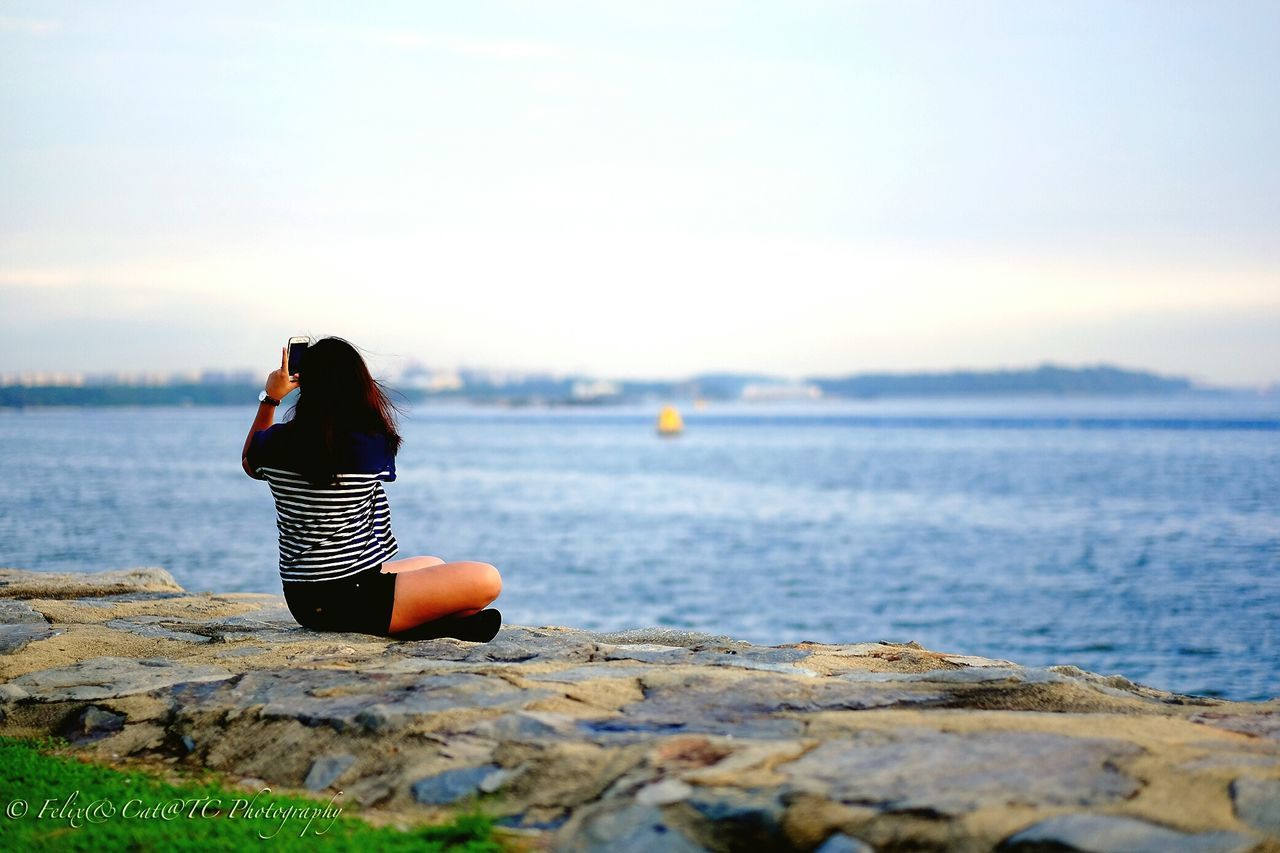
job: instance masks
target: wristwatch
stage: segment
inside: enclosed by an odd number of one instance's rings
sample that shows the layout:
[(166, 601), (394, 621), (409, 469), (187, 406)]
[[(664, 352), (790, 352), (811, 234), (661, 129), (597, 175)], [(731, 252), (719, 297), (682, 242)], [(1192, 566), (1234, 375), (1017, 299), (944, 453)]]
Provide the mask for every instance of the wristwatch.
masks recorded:
[(258, 399), (260, 403), (264, 402), (274, 406), (279, 406), (281, 401), (268, 396), (265, 389), (259, 393)]

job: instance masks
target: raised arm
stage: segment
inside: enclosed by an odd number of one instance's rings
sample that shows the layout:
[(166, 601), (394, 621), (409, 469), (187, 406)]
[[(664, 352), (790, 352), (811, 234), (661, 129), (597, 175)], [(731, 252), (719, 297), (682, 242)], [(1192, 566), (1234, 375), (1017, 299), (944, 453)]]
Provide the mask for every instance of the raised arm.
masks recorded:
[[(267, 396), (277, 401), (283, 400), (298, 384), (297, 375), (289, 375), (287, 362), (288, 350), (286, 346), (282, 351), (281, 366), (269, 374), (265, 383), (265, 391)], [(247, 455), (254, 434), (273, 425), (277, 404), (264, 401), (259, 403), (255, 418), (246, 438), (242, 451), (242, 467), (247, 475), (255, 479), (260, 479), (249, 466)]]

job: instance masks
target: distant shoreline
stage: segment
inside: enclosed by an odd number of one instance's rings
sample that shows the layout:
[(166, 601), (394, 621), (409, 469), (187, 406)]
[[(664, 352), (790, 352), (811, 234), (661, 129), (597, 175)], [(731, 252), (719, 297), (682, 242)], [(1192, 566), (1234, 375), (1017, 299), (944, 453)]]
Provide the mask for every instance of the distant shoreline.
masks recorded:
[[(1280, 395), (1196, 391), (1161, 395), (1042, 394), (856, 398), (828, 398), (806, 401), (718, 401), (709, 406), (677, 401), (691, 427), (724, 426), (738, 423), (793, 428), (835, 424), (871, 429), (1101, 430), (1216, 431), (1280, 432)], [(406, 417), (420, 419), (477, 418), (487, 420), (568, 419), (606, 423), (630, 422), (649, 425), (664, 398), (585, 404), (560, 401), (522, 401), (425, 398), (404, 408)], [(92, 412), (241, 412), (253, 409), (255, 395), (240, 394), (234, 402), (215, 403), (83, 404), (0, 406), (0, 416), (20, 417), (24, 414)]]
[[(1247, 390), (1196, 386), (1190, 379), (1111, 367), (1065, 368), (1048, 365), (1033, 369), (998, 371), (956, 371), (944, 373), (869, 373), (838, 377), (785, 380), (758, 374), (701, 374), (682, 381), (623, 381), (607, 383), (608, 393), (583, 393), (585, 377), (554, 377), (532, 374), (499, 384), (492, 381), (473, 381), (460, 388), (437, 390), (388, 383), (397, 401), (411, 403), (466, 403), (512, 407), (608, 407), (646, 402), (656, 399), (719, 402), (773, 402), (835, 400), (857, 401), (914, 398), (958, 399), (1003, 397), (1120, 398), (1155, 396), (1269, 394)], [(189, 382), (166, 384), (27, 385), (13, 384), (0, 386), (0, 408), (76, 406), (181, 406), (240, 405), (255, 398), (260, 386), (241, 382)]]
[[(774, 399), (752, 400), (719, 397), (697, 398), (675, 394), (650, 394), (642, 396), (584, 400), (537, 396), (470, 396), (462, 394), (427, 394), (407, 392), (395, 395), (397, 402), (427, 406), (467, 406), (483, 409), (613, 409), (669, 401), (691, 405), (699, 401), (761, 408), (831, 404), (905, 401), (1086, 400), (1189, 399), (1261, 399), (1280, 398), (1280, 394), (1242, 389), (1191, 389), (1183, 391), (1152, 392), (1148, 391), (1112, 392), (1093, 391), (1053, 392), (1034, 390), (1018, 392), (980, 392), (889, 393), (852, 396), (831, 395), (811, 400)], [(141, 387), (122, 387), (105, 394), (98, 388), (10, 386), (0, 388), (0, 410), (68, 408), (237, 407), (253, 403), (260, 388), (243, 386), (226, 389), (200, 389), (193, 394), (180, 387), (149, 388)]]

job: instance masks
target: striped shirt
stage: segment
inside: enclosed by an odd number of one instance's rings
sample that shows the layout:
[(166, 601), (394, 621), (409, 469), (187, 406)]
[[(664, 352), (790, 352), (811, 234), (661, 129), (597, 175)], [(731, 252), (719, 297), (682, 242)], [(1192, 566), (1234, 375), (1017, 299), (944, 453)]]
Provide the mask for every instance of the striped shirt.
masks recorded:
[(390, 508), (381, 482), (395, 480), (394, 458), (387, 450), (385, 437), (372, 434), (354, 434), (342, 458), (344, 472), (337, 475), (337, 485), (312, 486), (302, 475), (285, 422), (253, 434), (248, 455), (251, 470), (270, 485), (275, 502), (279, 535), (279, 565), (282, 581), (320, 581), (344, 578), (380, 565), (398, 554), (398, 546), (391, 529)]

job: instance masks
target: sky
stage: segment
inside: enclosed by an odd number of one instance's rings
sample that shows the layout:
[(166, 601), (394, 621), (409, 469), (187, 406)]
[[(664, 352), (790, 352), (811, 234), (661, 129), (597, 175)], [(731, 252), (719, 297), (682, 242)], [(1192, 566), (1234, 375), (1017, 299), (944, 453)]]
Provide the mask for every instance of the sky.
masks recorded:
[(758, 371), (782, 376), (1109, 363), (1240, 386), (1280, 381), (1280, 3), (1269, 2), (731, 2), (77, 3), (0, 1), (0, 371), (270, 369), (288, 335), (340, 335), (363, 347), (377, 370), (405, 363), (579, 372), (622, 378), (668, 378), (711, 370)]

